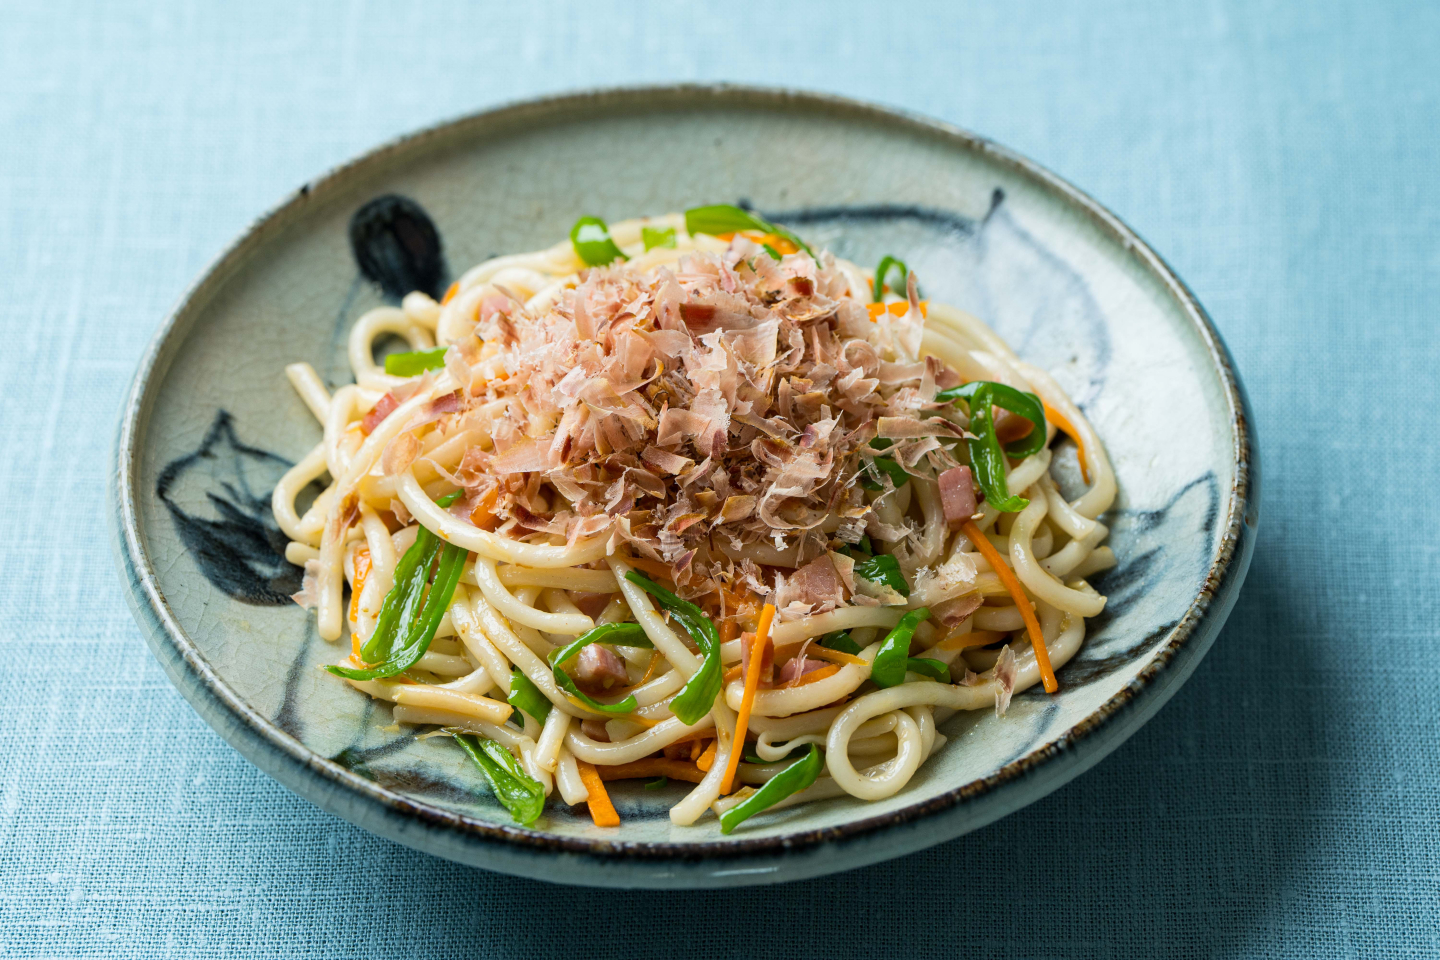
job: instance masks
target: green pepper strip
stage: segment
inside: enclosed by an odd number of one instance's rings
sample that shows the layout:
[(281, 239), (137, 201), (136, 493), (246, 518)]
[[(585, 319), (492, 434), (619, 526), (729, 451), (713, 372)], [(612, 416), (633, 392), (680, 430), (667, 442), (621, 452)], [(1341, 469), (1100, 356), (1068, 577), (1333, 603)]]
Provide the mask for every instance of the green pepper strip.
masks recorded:
[(940, 661), (930, 658), (916, 658), (912, 657), (907, 659), (906, 667), (907, 671), (916, 673), (944, 683), (951, 683), (951, 676), (949, 666)]
[(434, 582), (419, 614), (411, 622), (405, 636), (404, 644), (383, 662), (374, 667), (358, 670), (333, 665), (327, 668), (331, 673), (354, 680), (368, 680), (396, 676), (413, 666), (426, 652), (443, 617), (448, 608), (468, 555), (468, 550), (446, 543), (442, 550)]
[(677, 247), (676, 238), (676, 231), (672, 226), (661, 229), (656, 229), (649, 227), (642, 227), (642, 240), (646, 252), (658, 247), (673, 248)]
[(585, 216), (578, 219), (572, 229), (570, 236), (577, 254), (588, 266), (602, 266), (610, 264), (617, 259), (629, 260), (614, 242), (609, 233), (607, 224), (599, 217)]
[(905, 262), (894, 257), (887, 255), (880, 260), (875, 272), (872, 293), (874, 302), (878, 303), (883, 301), (883, 288), (886, 284), (887, 274), (893, 270), (898, 268), (901, 273), (900, 287), (891, 286), (893, 290), (902, 295), (907, 295), (906, 286), (910, 271)]
[(685, 212), (687, 232), (692, 235), (705, 234), (716, 236), (748, 230), (756, 230), (777, 235), (789, 240), (813, 258), (816, 254), (800, 237), (786, 229), (733, 205), (708, 205), (689, 209)]
[(591, 709), (604, 713), (621, 714), (633, 712), (638, 704), (632, 693), (615, 704), (606, 704), (596, 700), (583, 693), (561, 666), (583, 648), (591, 643), (599, 642), (649, 648), (654, 647), (638, 623), (609, 623), (600, 625), (580, 635), (568, 645), (552, 652), (549, 657), (555, 681), (561, 688)]
[(444, 356), (448, 347), (441, 346), (432, 349), (391, 354), (385, 357), (384, 367), (386, 374), (405, 377), (416, 376), (428, 370), (435, 370), (444, 366)]
[(485, 776), (497, 800), (507, 808), (516, 822), (529, 826), (537, 820), (543, 811), (545, 797), (542, 785), (527, 774), (508, 749), (496, 741), (458, 733), (453, 736)]
[[(898, 489), (910, 481), (911, 477), (899, 463), (890, 457), (878, 457), (862, 458), (858, 478), (861, 488), (873, 491), (884, 490), (884, 485), (881, 481), (881, 472), (888, 475), (894, 488)], [(893, 440), (878, 438), (871, 441), (869, 445), (873, 449), (884, 450), (893, 446)]]
[(858, 655), (862, 648), (853, 640), (847, 631), (836, 631), (823, 637), (818, 642), (819, 646), (853, 655)]
[[(423, 655), (453, 597), (468, 551), (450, 544), (444, 544), (428, 529), (421, 525), (414, 542), (397, 565), (392, 589), (384, 599), (374, 632), (361, 651), (362, 658), (378, 666), (358, 670), (337, 666), (327, 667), (330, 672), (349, 679), (364, 680), (393, 676), (407, 669)], [(441, 561), (427, 598), (424, 588), (438, 552)], [(437, 499), (437, 505), (447, 507), (464, 494), (461, 490)], [(403, 624), (404, 642), (399, 642)]]
[(373, 633), (362, 649), (362, 657), (368, 662), (375, 663), (388, 660), (395, 648), (399, 625), (413, 623), (422, 601), (424, 588), (439, 549), (439, 539), (423, 526), (418, 529), (416, 538), (397, 565), (393, 578), (394, 584), (383, 600)]
[(643, 785), (643, 789), (650, 791), (662, 789), (668, 785), (668, 777), (662, 776), (654, 780), (648, 782)]
[(671, 711), (687, 726), (695, 724), (711, 710), (722, 686), (719, 634), (713, 622), (695, 605), (678, 597), (641, 574), (632, 571), (625, 574), (628, 580), (655, 598), (659, 606), (671, 614), (684, 628), (701, 651), (703, 662), (670, 704)]
[(549, 701), (520, 669), (514, 667), (511, 678), (508, 701), (511, 705), (543, 724), (554, 705)]
[[(966, 440), (975, 478), (989, 503), (1001, 512), (1018, 512), (1028, 506), (1030, 500), (1010, 493), (1006, 479), (1006, 455), (1024, 459), (1045, 447), (1046, 427), (1043, 404), (1036, 395), (1017, 390), (1007, 385), (988, 381), (973, 381), (960, 386), (942, 391), (935, 396), (937, 401), (966, 400), (970, 411), (970, 432), (976, 436)], [(1033, 423), (1032, 429), (1026, 437), (1008, 444), (1002, 449), (995, 431), (993, 412), (995, 405), (1021, 416)]]
[(786, 798), (811, 786), (817, 778), (823, 766), (823, 756), (815, 744), (810, 744), (807, 754), (775, 775), (753, 794), (729, 809), (720, 816), (722, 833), (729, 834), (743, 821), (773, 806)]
[(866, 580), (886, 585), (904, 597), (909, 597), (910, 589), (895, 557), (882, 554), (856, 561), (854, 568), (854, 574)]
[(907, 612), (885, 638), (872, 663), (870, 678), (876, 685), (883, 688), (895, 686), (903, 682), (909, 659), (909, 648), (912, 637), (919, 623), (929, 617), (929, 609), (923, 607)]
[(862, 458), (859, 482), (862, 488), (874, 491), (886, 489), (879, 479), (881, 471), (889, 477), (894, 488), (898, 489), (910, 481), (910, 476), (900, 464), (891, 457), (878, 457)]

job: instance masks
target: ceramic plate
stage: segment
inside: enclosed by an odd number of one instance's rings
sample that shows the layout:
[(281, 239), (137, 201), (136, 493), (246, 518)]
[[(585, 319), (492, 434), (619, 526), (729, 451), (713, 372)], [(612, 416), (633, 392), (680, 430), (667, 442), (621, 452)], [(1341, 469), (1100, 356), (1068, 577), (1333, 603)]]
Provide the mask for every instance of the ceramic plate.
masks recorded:
[[(1034, 163), (951, 126), (833, 97), (733, 87), (678, 86), (582, 93), (485, 112), (401, 139), (302, 187), (228, 249), (186, 295), (146, 353), (122, 416), (115, 481), (115, 545), (136, 617), (169, 676), (207, 722), (261, 769), (314, 803), (366, 829), (444, 858), (560, 882), (639, 886), (715, 886), (795, 879), (862, 865), (950, 839), (1027, 805), (1093, 765), (1148, 719), (1191, 673), (1228, 614), (1246, 570), (1255, 528), (1257, 466), (1243, 392), (1221, 340), (1194, 298), (1145, 242), (1092, 200)], [(636, 784), (615, 785), (621, 828), (594, 828), (584, 808), (552, 803), (533, 830), (516, 827), (454, 745), (395, 731), (387, 709), (320, 671), (338, 652), (316, 636), (312, 617), (288, 600), (301, 576), (279, 553), (285, 541), (269, 515), (269, 494), (280, 473), (315, 444), (320, 428), (285, 380), (284, 365), (306, 359), (335, 385), (349, 380), (344, 334), (363, 312), (417, 287), (438, 295), (458, 272), (491, 255), (552, 245), (582, 213), (614, 220), (716, 202), (743, 202), (862, 265), (899, 251), (923, 279), (928, 294), (983, 317), (1026, 359), (1050, 370), (1090, 417), (1113, 458), (1121, 494), (1108, 520), (1119, 565), (1094, 584), (1110, 599), (1078, 655), (1060, 671), (1061, 693), (1018, 695), (1003, 720), (988, 712), (957, 716), (941, 728), (951, 738), (898, 795), (872, 804), (842, 798), (758, 817), (727, 838), (712, 817), (693, 828), (674, 828), (665, 813), (686, 785), (648, 794)]]

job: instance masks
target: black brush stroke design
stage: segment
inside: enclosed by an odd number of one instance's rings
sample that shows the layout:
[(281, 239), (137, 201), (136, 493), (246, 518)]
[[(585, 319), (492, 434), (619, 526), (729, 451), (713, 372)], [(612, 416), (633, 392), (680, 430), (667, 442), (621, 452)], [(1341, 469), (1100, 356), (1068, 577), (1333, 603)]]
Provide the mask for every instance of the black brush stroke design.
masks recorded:
[(303, 738), (303, 722), (299, 711), (298, 692), (300, 682), (306, 672), (305, 667), (311, 647), (318, 634), (314, 620), (307, 613), (305, 635), (300, 648), (286, 673), (281, 705), (274, 721), (277, 727), (298, 740)]
[[(1073, 688), (1096, 682), (1130, 665), (1178, 626), (1179, 620), (1170, 621), (1116, 647), (1115, 639), (1105, 635), (1122, 622), (1131, 605), (1156, 589), (1162, 577), (1171, 576), (1177, 567), (1170, 555), (1177, 550), (1194, 549), (1200, 555), (1195, 566), (1203, 579), (1211, 547), (1209, 531), (1214, 529), (1221, 503), (1221, 492), (1214, 472), (1207, 472), (1179, 489), (1166, 504), (1154, 510), (1120, 510), (1107, 517), (1111, 524), (1111, 542), (1124, 562), (1095, 578), (1092, 585), (1109, 599), (1099, 615), (1087, 621), (1087, 640), (1077, 655), (1057, 673), (1064, 687)], [(1192, 501), (1203, 497), (1201, 509), (1195, 511)]]
[(361, 273), (379, 286), (388, 298), (397, 302), (407, 294), (417, 290), (439, 299), (447, 273), (440, 235), (431, 218), (419, 204), (409, 198), (394, 194), (387, 194), (372, 199), (354, 212), (349, 225), (349, 236), (353, 254)]
[[(239, 601), (255, 605), (284, 605), (300, 589), (304, 571), (286, 560), (283, 553), (288, 539), (272, 518), (270, 491), (291, 462), (273, 453), (238, 441), (232, 416), (223, 409), (219, 411), (197, 450), (170, 462), (160, 473), (155, 492), (174, 520), (182, 543), (210, 584)], [(187, 511), (171, 498), (178, 485), (196, 473), (200, 471), (203, 493), (217, 515), (213, 520)]]

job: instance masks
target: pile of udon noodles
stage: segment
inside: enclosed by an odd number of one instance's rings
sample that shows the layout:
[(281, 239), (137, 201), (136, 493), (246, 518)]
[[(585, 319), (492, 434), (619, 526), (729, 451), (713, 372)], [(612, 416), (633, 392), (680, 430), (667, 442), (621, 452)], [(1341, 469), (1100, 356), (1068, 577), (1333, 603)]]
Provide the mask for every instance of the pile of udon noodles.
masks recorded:
[[(895, 794), (944, 739), (935, 724), (957, 710), (1005, 709), (1013, 693), (1037, 683), (1038, 669), (1019, 611), (990, 565), (948, 517), (936, 477), (955, 465), (955, 441), (969, 434), (961, 408), (934, 400), (938, 390), (969, 380), (996, 380), (1036, 394), (1078, 429), (1089, 488), (1068, 503), (1050, 475), (1050, 447), (1010, 466), (1009, 489), (1031, 500), (1019, 514), (1000, 514), (982, 502), (974, 517), (1025, 584), (1056, 668), (1072, 657), (1104, 601), (1083, 578), (1114, 563), (1099, 516), (1115, 497), (1113, 474), (1094, 430), (1048, 374), (1023, 362), (982, 322), (949, 307), (919, 304), (914, 283), (874, 308), (868, 273), (829, 254), (786, 253), (779, 262), (748, 237), (688, 236), (681, 215), (615, 224), (611, 234), (630, 260), (586, 269), (568, 240), (541, 252), (495, 258), (468, 271), (441, 304), (418, 292), (358, 320), (348, 342), (356, 382), (329, 395), (307, 363), (288, 367), (291, 380), (324, 426), (324, 439), (276, 488), (274, 513), (308, 572), (302, 603), (316, 607), (322, 637), (369, 637), (396, 564), (420, 524), (473, 554), (431, 648), (403, 679), (353, 683), (364, 692), (393, 702), (396, 721), (476, 731), (510, 746), (531, 776), (572, 804), (586, 799), (575, 760), (610, 768), (654, 756), (692, 758), (707, 737), (716, 740), (709, 772), (672, 812), (674, 822), (689, 825), (718, 800), (743, 689), (741, 640), (765, 600), (777, 605), (773, 670), (755, 698), (749, 732), (760, 760), (776, 761), (806, 742), (824, 745), (826, 774), (787, 804), (846, 793), (871, 800)], [(703, 607), (721, 627), (726, 682), (709, 715), (687, 728), (666, 706), (700, 662), (693, 643), (623, 576), (636, 567)], [(552, 677), (547, 654), (600, 622), (638, 620), (658, 650), (587, 648), (575, 679), (598, 697), (633, 692), (640, 706), (630, 717), (602, 717), (566, 695)], [(924, 605), (933, 614), (915, 633), (916, 654), (951, 665), (956, 683), (919, 679), (883, 690), (868, 683), (868, 662), (904, 612)], [(443, 369), (406, 379), (387, 375), (374, 359), (375, 342), (385, 334), (403, 336), (415, 350), (448, 344)], [(845, 546), (863, 538), (895, 558), (912, 588), (908, 599), (857, 576)], [(516, 711), (525, 730), (504, 724), (512, 666), (520, 669), (554, 705), (543, 725)], [(858, 476), (877, 439), (913, 478), (900, 489), (865, 490)], [(865, 649), (848, 663), (814, 642), (843, 629)], [(369, 572), (346, 618), (342, 578), (354, 583), (356, 554), (368, 550)], [(676, 229), (676, 247), (642, 248), (640, 226)], [(302, 517), (293, 506), (300, 489), (329, 473), (329, 485)], [(743, 763), (738, 781), (760, 784), (783, 765)], [(464, 496), (446, 510), (434, 501), (459, 487)]]

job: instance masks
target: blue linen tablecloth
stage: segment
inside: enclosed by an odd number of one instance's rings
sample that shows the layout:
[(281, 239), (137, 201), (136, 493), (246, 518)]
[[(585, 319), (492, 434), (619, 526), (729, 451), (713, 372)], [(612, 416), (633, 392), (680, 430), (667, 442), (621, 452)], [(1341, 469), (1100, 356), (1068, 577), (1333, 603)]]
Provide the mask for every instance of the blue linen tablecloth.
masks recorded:
[[(1244, 2), (1053, 4), (656, 4), (607, 2), (459, 5), (450, 11), (374, 3), (0, 4), (0, 513), (9, 529), (0, 566), (0, 956), (899, 957), (1440, 956), (1440, 810), (1437, 447), (1440, 275), (1440, 9), (1437, 5)], [(105, 534), (105, 489), (118, 407), (144, 345), (188, 281), (253, 217), (309, 177), (389, 136), (501, 101), (580, 86), (674, 80), (741, 80), (833, 91), (928, 113), (983, 133), (1057, 170), (1129, 220), (1189, 281), (1230, 343), (1254, 404), (1265, 469), (1261, 530), (1248, 582), (1227, 627), (1191, 681), (1147, 727), (1092, 771), (1040, 802), (968, 837), (883, 865), (795, 885), (711, 893), (593, 892), (517, 880), (443, 862), (366, 834), (302, 801), (258, 772), (206, 727), (167, 682), (126, 609)]]

